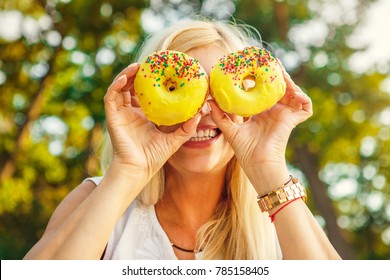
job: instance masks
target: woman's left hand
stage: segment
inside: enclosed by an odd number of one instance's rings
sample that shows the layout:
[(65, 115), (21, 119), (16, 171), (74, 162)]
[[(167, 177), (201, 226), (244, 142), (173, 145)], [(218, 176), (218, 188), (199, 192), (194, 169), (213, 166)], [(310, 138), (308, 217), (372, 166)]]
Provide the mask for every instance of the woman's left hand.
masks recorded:
[[(283, 71), (284, 79), (286, 83), (286, 90), (285, 94), (272, 108), (257, 115), (252, 116), (245, 123), (239, 123), (235, 122), (236, 118), (225, 113), (219, 108), (214, 100), (210, 100), (212, 118), (231, 145), (237, 158), (248, 177), (252, 182), (259, 194), (264, 194), (272, 190), (277, 186), (267, 186), (267, 182), (274, 185), (275, 179), (273, 176), (281, 176), (280, 183), (288, 179), (288, 172), (285, 157), (285, 152), (288, 140), (291, 133), (295, 126), (309, 118), (312, 114), (312, 105), (311, 100), (293, 81), (279, 62)], [(261, 187), (256, 182), (262, 181)]]

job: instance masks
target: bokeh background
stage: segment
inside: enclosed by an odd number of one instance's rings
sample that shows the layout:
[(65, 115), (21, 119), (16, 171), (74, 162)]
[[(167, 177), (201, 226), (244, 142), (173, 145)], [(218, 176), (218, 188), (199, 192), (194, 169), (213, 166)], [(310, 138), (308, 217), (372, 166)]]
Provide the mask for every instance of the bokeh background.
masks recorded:
[(332, 242), (345, 259), (390, 259), (390, 61), (389, 0), (165, 0), (83, 0), (0, 0), (0, 259), (21, 259), (40, 237), (56, 205), (85, 177), (99, 174), (98, 151), (105, 125), (105, 119), (102, 99), (108, 86), (116, 74), (130, 63), (142, 39), (173, 21), (195, 14), (226, 20), (233, 19), (254, 26), (260, 33), (267, 47), (282, 61), (293, 78), (313, 100), (314, 116), (294, 130), (287, 152), (289, 165), (293, 173), (303, 178), (309, 193), (309, 205)]

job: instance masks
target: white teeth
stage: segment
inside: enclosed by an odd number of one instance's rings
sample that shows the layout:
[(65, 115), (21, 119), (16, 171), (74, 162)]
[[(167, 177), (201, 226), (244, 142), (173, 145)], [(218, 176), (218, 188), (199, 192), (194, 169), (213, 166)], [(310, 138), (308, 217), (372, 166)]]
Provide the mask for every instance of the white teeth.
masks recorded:
[(198, 142), (201, 141), (205, 141), (210, 139), (216, 136), (217, 134), (217, 130), (215, 129), (207, 129), (203, 130), (199, 130), (196, 137), (193, 137), (189, 140), (192, 141)]
[(197, 132), (197, 136), (198, 138), (207, 137), (214, 137), (217, 133), (216, 129), (206, 129), (204, 130), (200, 130)]

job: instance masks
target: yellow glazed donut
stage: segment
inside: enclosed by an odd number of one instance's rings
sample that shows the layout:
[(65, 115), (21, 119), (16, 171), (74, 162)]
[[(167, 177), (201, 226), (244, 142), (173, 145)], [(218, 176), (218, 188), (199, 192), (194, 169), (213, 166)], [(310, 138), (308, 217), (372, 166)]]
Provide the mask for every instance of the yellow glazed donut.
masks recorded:
[(158, 125), (174, 125), (186, 121), (195, 115), (199, 110), (205, 101), (208, 93), (208, 80), (207, 75), (196, 59), (180, 52), (166, 50), (155, 52), (148, 56), (140, 63), (140, 67), (136, 75), (134, 83), (135, 92), (141, 108), (149, 120)]
[[(242, 50), (231, 53), (221, 58), (213, 67), (210, 73), (210, 85), (212, 90), (211, 94), (221, 109), (228, 113), (246, 117), (257, 114), (270, 108), (280, 100), (285, 93), (286, 85), (283, 76), (282, 70), (276, 59), (267, 50), (256, 47), (249, 47)], [(250, 82), (253, 87), (245, 88)]]

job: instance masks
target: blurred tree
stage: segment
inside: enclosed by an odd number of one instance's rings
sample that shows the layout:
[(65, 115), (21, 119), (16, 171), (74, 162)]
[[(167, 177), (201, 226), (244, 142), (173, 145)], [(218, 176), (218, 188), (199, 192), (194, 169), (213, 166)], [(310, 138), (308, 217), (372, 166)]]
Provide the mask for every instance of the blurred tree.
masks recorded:
[(103, 95), (114, 76), (131, 61), (139, 43), (149, 33), (155, 32), (170, 22), (194, 13), (229, 20), (233, 14), (237, 20), (255, 26), (268, 47), (281, 59), (293, 78), (312, 97), (315, 115), (293, 132), (288, 151), (288, 159), (294, 172), (301, 172), (310, 190), (310, 207), (315, 211), (333, 243), (345, 258), (372, 259), (390, 258), (390, 239), (389, 174), (388, 167), (390, 163), (389, 94), (384, 91), (389, 83), (389, 61), (362, 73), (353, 68), (353, 59), (364, 50), (354, 46), (352, 39), (367, 9), (374, 1), (272, 0), (155, 0), (150, 2), (139, 0), (86, 1), (56, 0), (41, 1), (3, 0), (0, 4), (0, 24), (7, 27), (0, 30), (0, 259), (20, 259), (41, 235), (52, 212), (62, 198), (86, 176), (98, 175), (99, 169), (94, 151), (98, 148), (104, 126)]
[(142, 35), (140, 20), (141, 10), (146, 5), (144, 1), (104, 1), (100, 0), (88, 1), (0, 1), (0, 17), (10, 30), (0, 37), (0, 75), (4, 79), (0, 83), (0, 102), (1, 106), (0, 119), (0, 237), (0, 259), (20, 259), (41, 235), (53, 210), (63, 197), (87, 175), (96, 175), (98, 171), (96, 159), (91, 152), (96, 148), (100, 141), (104, 124), (104, 113), (102, 99), (106, 89), (116, 73), (130, 63), (132, 55)]
[[(344, 258), (390, 258), (389, 237), (383, 236), (383, 230), (389, 232), (390, 226), (388, 178), (388, 162), (386, 154), (389, 148), (388, 124), (383, 124), (380, 115), (388, 111), (389, 95), (381, 89), (381, 85), (388, 77), (389, 61), (383, 61), (383, 65), (365, 73), (358, 73), (351, 66), (352, 55), (360, 50), (351, 46), (351, 39), (370, 5), (376, 1), (351, 1), (259, 0), (257, 1), (241, 1), (237, 6), (236, 16), (259, 29), (267, 44), (285, 64), (296, 83), (302, 86), (312, 99), (314, 106), (314, 115), (310, 120), (299, 126), (293, 133), (288, 152), (290, 162), (305, 174), (313, 199), (313, 206), (324, 221), (325, 227), (332, 242)], [(369, 201), (374, 191), (380, 203), (373, 208)], [(364, 175), (368, 167), (370, 171), (370, 176)], [(369, 153), (366, 149), (374, 150)], [(340, 225), (344, 230), (340, 232)]]

